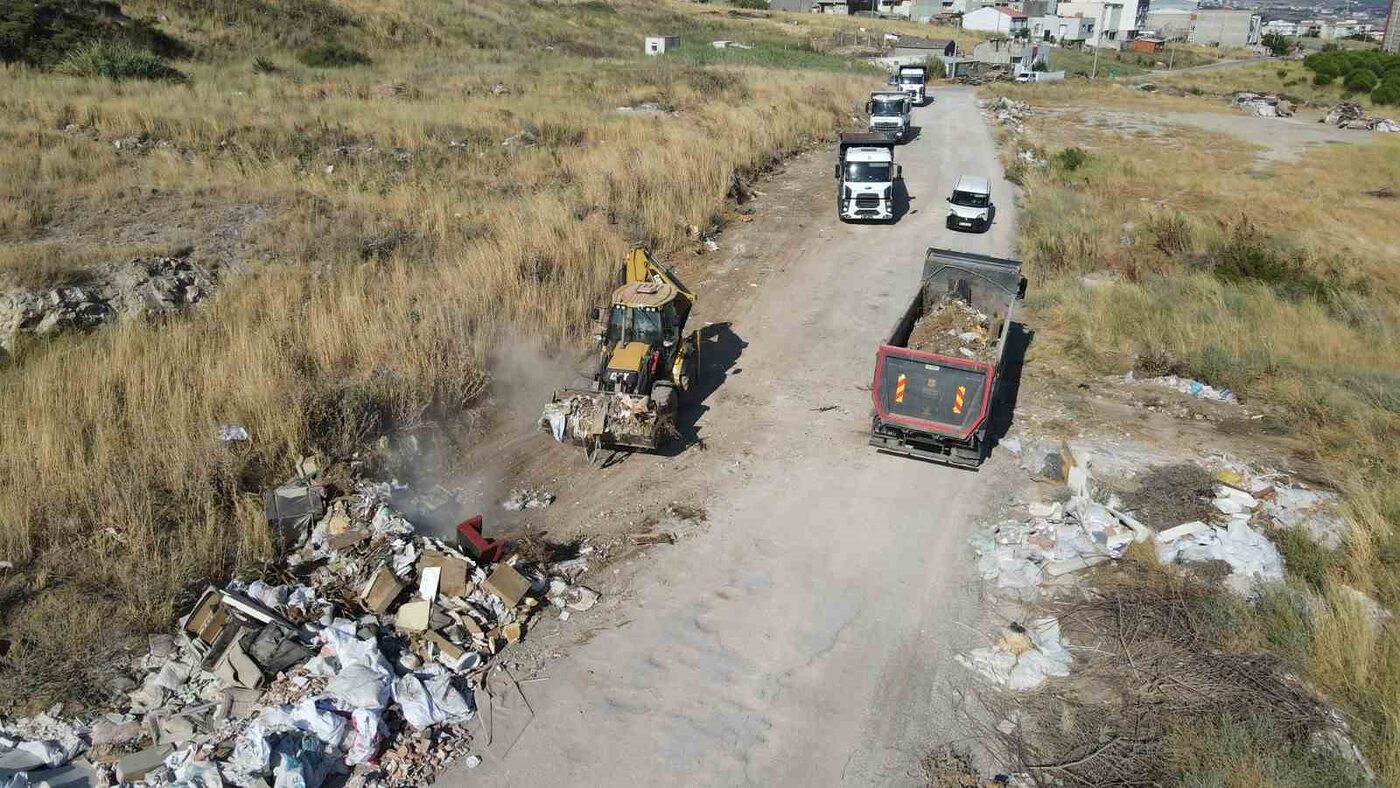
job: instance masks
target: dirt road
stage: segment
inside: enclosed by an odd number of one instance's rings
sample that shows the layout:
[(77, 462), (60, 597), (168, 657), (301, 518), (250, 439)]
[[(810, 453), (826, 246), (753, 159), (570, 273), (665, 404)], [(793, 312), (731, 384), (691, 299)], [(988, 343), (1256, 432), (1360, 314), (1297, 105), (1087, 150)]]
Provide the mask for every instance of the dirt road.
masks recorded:
[[(927, 245), (1006, 255), (1014, 251), (1015, 207), (971, 90), (947, 89), (914, 115), (922, 134), (896, 152), (911, 199), (909, 213), (893, 226), (841, 225), (834, 216), (829, 154), (801, 157), (780, 178), (801, 185), (781, 222), (761, 212), (747, 232), (765, 234), (775, 257), (746, 263), (767, 272), (720, 271), (743, 296), (716, 298), (702, 281), (698, 318), (725, 327), (706, 364), (717, 376), (695, 428), (706, 443), (677, 458), (636, 457), (604, 479), (640, 486), (676, 474), (685, 490), (699, 491), (708, 509), (709, 526), (692, 539), (651, 551), (624, 598), (611, 600), (614, 626), (597, 629), (546, 668), (547, 678), (523, 686), (536, 716), (503, 759), (491, 759), (471, 773), (448, 772), (443, 781), (498, 785), (761, 784), (812, 785), (912, 783), (916, 758), (928, 744), (959, 736), (949, 690), (965, 679), (951, 656), (977, 639), (963, 623), (975, 623), (979, 613), (966, 539), (1001, 462), (976, 474), (876, 453), (866, 445), (873, 350), (915, 289)], [(998, 220), (985, 235), (959, 234), (944, 229), (945, 198), (959, 174), (988, 175), (993, 185)]]

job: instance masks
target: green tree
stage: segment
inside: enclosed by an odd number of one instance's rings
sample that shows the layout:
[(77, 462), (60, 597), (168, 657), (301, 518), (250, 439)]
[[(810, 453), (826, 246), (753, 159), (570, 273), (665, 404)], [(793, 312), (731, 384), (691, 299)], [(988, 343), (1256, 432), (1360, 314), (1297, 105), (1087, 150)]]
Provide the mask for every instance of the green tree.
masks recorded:
[(1372, 92), (1371, 97), (1373, 102), (1382, 105), (1400, 105), (1400, 79), (1387, 79)]
[(1286, 37), (1281, 34), (1275, 33), (1268, 33), (1263, 36), (1261, 40), (1262, 45), (1268, 49), (1273, 56), (1280, 57), (1289, 54), (1292, 50), (1292, 42)]
[(1380, 80), (1375, 71), (1364, 68), (1359, 68), (1347, 73), (1343, 85), (1347, 90), (1359, 93), (1369, 93), (1376, 88)]

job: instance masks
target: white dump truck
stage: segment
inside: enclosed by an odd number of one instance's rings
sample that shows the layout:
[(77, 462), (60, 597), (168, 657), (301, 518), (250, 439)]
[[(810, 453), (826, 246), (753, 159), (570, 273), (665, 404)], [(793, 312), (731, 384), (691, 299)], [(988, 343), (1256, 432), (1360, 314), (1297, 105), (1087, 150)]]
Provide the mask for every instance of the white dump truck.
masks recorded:
[(868, 128), (871, 133), (883, 133), (892, 135), (902, 142), (910, 139), (911, 129), (911, 100), (904, 92), (873, 92), (865, 105), (869, 117)]
[(837, 212), (842, 221), (893, 221), (895, 217), (895, 190), (901, 175), (899, 166), (894, 163), (895, 137), (881, 133), (844, 133), (840, 135), (838, 158), (835, 168)]
[(928, 75), (928, 68), (924, 65), (900, 65), (894, 77), (901, 91), (908, 95), (916, 106), (923, 106), (926, 102), (926, 90)]

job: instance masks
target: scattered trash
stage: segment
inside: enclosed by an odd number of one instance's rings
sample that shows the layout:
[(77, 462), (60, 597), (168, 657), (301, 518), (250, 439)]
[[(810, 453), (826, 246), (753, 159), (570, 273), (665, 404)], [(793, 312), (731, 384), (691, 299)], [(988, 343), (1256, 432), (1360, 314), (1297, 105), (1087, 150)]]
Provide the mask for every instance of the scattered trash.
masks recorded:
[(670, 114), (673, 110), (657, 102), (650, 101), (637, 104), (637, 105), (617, 107), (615, 111), (624, 114), (636, 114), (653, 115)]
[(1156, 538), (1158, 559), (1165, 563), (1207, 561), (1218, 560), (1228, 563), (1232, 572), (1225, 582), (1233, 590), (1242, 594), (1249, 594), (1258, 582), (1275, 582), (1283, 580), (1284, 564), (1276, 548), (1262, 532), (1248, 525), (1248, 514), (1233, 517), (1227, 526), (1222, 528), (1199, 522), (1188, 523), (1159, 533)]
[(222, 442), (244, 442), (250, 440), (250, 435), (245, 426), (234, 424), (227, 425), (221, 425), (218, 429), (218, 440)]
[(1198, 381), (1173, 375), (1142, 379), (1137, 379), (1131, 370), (1123, 376), (1124, 383), (1138, 383), (1168, 387), (1196, 398), (1231, 403), (1237, 403), (1237, 399), (1231, 389), (1218, 389)]
[[(412, 525), (388, 504), (388, 486), (364, 482), (346, 496), (319, 482), (313, 463), (305, 463), (296, 479), (265, 496), (268, 520), (283, 535), (294, 535), (277, 581), (238, 581), (204, 590), (179, 625), (179, 636), (153, 635), (148, 655), (131, 663), (145, 678), (130, 683), (124, 708), (84, 722), (41, 715), (16, 721), (0, 719), (0, 768), (7, 777), (62, 766), (87, 751), (95, 767), (94, 781), (209, 787), (226, 785), (316, 786), (338, 774), (357, 785), (409, 786), (430, 783), (445, 765), (464, 757), (471, 768), (482, 760), (470, 750), (492, 746), (514, 726), (511, 742), (531, 716), (517, 687), (498, 682), (500, 656), (527, 635), (529, 622), (549, 603), (578, 615), (595, 607), (601, 595), (575, 581), (587, 568), (587, 554), (556, 564), (505, 557), (504, 544), (483, 538), (479, 516), (459, 525), (457, 546), (416, 534)], [(493, 706), (484, 738), (477, 727), (477, 698)], [(522, 501), (553, 501), (553, 495), (526, 490)]]
[(1232, 96), (1231, 103), (1235, 108), (1263, 117), (1291, 117), (1294, 113), (1293, 107), (1276, 95), (1241, 91), (1236, 93)]
[(1400, 124), (1386, 118), (1367, 116), (1363, 107), (1358, 102), (1342, 101), (1333, 107), (1319, 122), (1345, 129), (1367, 130), (1388, 133), (1395, 133), (1400, 132)]
[(1002, 635), (993, 646), (973, 650), (955, 657), (960, 664), (994, 683), (1016, 691), (1025, 691), (1039, 686), (1051, 677), (1065, 677), (1069, 675), (1072, 657), (1061, 635), (1058, 621), (1053, 618), (1040, 618), (1024, 629), (1014, 624), (1003, 630)]
[(507, 498), (501, 506), (510, 511), (520, 511), (528, 509), (541, 509), (549, 506), (555, 501), (555, 495), (544, 490), (529, 488), (519, 488), (511, 490)]

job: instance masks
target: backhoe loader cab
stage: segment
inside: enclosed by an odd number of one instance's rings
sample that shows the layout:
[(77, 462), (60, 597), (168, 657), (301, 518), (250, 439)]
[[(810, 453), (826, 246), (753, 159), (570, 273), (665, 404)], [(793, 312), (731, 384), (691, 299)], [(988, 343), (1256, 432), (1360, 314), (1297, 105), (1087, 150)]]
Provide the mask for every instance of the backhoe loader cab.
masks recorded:
[(691, 391), (698, 366), (699, 339), (697, 333), (685, 334), (685, 324), (696, 297), (683, 286), (674, 272), (656, 263), (647, 250), (638, 246), (630, 252), (625, 265), (625, 283), (614, 291), (607, 311), (595, 308), (589, 314), (598, 325), (598, 360), (591, 390), (567, 389), (555, 392), (540, 421), (540, 427), (552, 433), (557, 440), (583, 445), (591, 453), (601, 448), (654, 449), (675, 432), (681, 397)]

